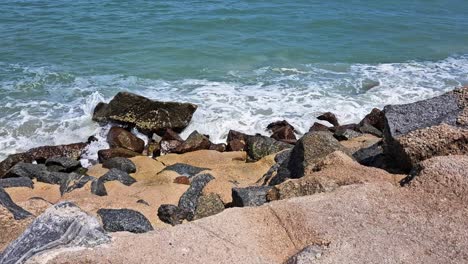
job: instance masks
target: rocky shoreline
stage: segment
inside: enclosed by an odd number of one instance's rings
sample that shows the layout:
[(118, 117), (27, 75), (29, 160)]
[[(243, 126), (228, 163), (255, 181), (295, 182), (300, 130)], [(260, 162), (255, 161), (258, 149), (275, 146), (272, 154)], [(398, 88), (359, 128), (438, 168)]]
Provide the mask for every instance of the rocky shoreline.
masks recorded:
[[(98, 150), (98, 159), (87, 169), (79, 162), (82, 155), (97, 138), (91, 135), (87, 142), (56, 146), (43, 146), (9, 156), (0, 163), (0, 263), (260, 263), (468, 263), (468, 236), (465, 231), (468, 223), (468, 88), (463, 87), (433, 98), (405, 105), (388, 105), (382, 110), (374, 109), (357, 124), (341, 124), (333, 113), (327, 112), (317, 117), (323, 123), (314, 123), (307, 134), (298, 135), (293, 125), (284, 120), (272, 123), (264, 130), (271, 135), (248, 135), (231, 129), (225, 143), (213, 143), (208, 136), (194, 131), (184, 140), (179, 135), (189, 124), (198, 106), (189, 103), (161, 102), (121, 91), (107, 104), (99, 103), (94, 110), (93, 120), (103, 125), (113, 124), (106, 139), (110, 149)], [(133, 134), (134, 129), (146, 136), (144, 140)]]

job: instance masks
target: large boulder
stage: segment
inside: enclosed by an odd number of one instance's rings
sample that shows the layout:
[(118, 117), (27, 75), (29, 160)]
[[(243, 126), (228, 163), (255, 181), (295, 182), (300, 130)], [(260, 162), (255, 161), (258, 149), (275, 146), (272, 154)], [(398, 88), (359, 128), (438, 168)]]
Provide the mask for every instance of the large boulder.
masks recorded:
[(341, 151), (345, 153), (349, 152), (335, 139), (331, 133), (327, 132), (308, 132), (300, 139), (292, 150), (287, 167), (290, 172), (290, 178), (301, 178), (307, 169), (311, 169), (315, 164), (326, 156), (336, 151)]
[(207, 174), (200, 174), (193, 177), (191, 183), (190, 187), (188, 189), (180, 198), (178, 205), (180, 208), (189, 212), (187, 219), (189, 221), (193, 220), (199, 197), (201, 196), (204, 188), (210, 181), (214, 179), (213, 175)]
[(152, 226), (148, 219), (142, 214), (134, 210), (126, 209), (100, 209), (96, 212), (102, 221), (104, 229), (109, 232), (116, 232), (125, 231), (135, 233), (143, 233), (154, 230)]
[(145, 142), (127, 130), (121, 127), (112, 127), (109, 131), (107, 137), (107, 141), (111, 148), (123, 148), (139, 153), (143, 152), (145, 146)]
[(106, 235), (100, 226), (97, 219), (87, 214), (74, 204), (69, 202), (61, 202), (48, 209), (38, 217), (34, 221), (21, 236), (11, 243), (0, 255), (0, 263), (6, 264), (23, 263), (33, 256), (44, 251), (56, 248), (65, 247), (92, 247), (104, 243), (110, 242), (110, 238)]
[(209, 138), (204, 135), (201, 134), (196, 131), (193, 131), (184, 142), (183, 142), (170, 152), (181, 154), (194, 151), (206, 149), (209, 149), (212, 144), (209, 139)]
[(401, 105), (389, 105), (384, 108), (385, 119), (384, 140), (384, 151), (389, 157), (393, 158), (393, 162), (403, 170), (408, 172), (412, 168), (420, 161), (435, 156), (453, 154), (468, 154), (466, 146), (468, 122), (467, 108), (468, 104), (468, 87), (460, 88), (437, 97), (413, 103)]
[(74, 143), (74, 144), (51, 146), (44, 146), (31, 149), (27, 151), (27, 152), (9, 155), (6, 159), (0, 162), (0, 178), (4, 177), (8, 170), (18, 163), (22, 162), (29, 163), (36, 161), (40, 163), (44, 163), (48, 159), (55, 157), (67, 157), (73, 159), (78, 160), (88, 145), (88, 143)]
[(165, 102), (156, 101), (134, 94), (126, 92), (119, 92), (108, 104), (104, 103), (99, 103), (94, 110), (93, 116), (93, 120), (102, 123), (114, 122), (126, 125), (134, 126), (143, 133), (151, 134), (152, 133), (160, 133), (166, 129), (169, 128), (180, 133), (188, 125), (192, 118), (193, 113), (197, 110), (197, 106), (189, 103)]
[(283, 150), (292, 148), (293, 145), (276, 140), (275, 139), (260, 135), (251, 136), (246, 136), (246, 150), (248, 157), (251, 161), (256, 161), (260, 159), (269, 155), (274, 154)]

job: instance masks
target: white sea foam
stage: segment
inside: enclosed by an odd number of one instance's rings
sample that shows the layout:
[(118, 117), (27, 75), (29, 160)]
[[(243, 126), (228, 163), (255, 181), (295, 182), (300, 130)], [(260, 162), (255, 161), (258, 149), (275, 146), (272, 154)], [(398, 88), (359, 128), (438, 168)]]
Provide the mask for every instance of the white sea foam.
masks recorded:
[[(286, 67), (275, 68), (265, 67), (249, 72), (229, 72), (224, 81), (213, 81), (201, 79), (186, 79), (175, 81), (155, 80), (113, 75), (83, 77), (57, 73), (57, 69), (44, 67), (35, 68), (13, 65), (14, 71), (23, 70), (24, 80), (6, 80), (0, 84), (1, 102), (0, 111), (0, 160), (7, 155), (41, 145), (61, 144), (84, 141), (91, 135), (97, 136), (100, 140), (90, 145), (85, 155), (85, 159), (96, 159), (97, 150), (108, 147), (105, 138), (109, 127), (100, 127), (90, 119), (96, 104), (101, 101), (109, 101), (118, 91), (127, 90), (158, 100), (192, 102), (199, 106), (189, 127), (183, 132), (182, 137), (186, 137), (194, 130), (210, 135), (211, 139), (217, 143), (225, 140), (228, 130), (233, 129), (248, 133), (266, 133), (264, 129), (269, 122), (285, 119), (294, 125), (302, 134), (316, 121), (315, 116), (325, 111), (331, 111), (336, 113), (341, 123), (357, 122), (374, 107), (382, 108), (385, 104), (397, 104), (411, 102), (435, 96), (455, 87), (468, 84), (468, 56), (458, 56), (435, 62), (414, 62), (370, 65), (360, 64), (348, 65), (344, 64), (312, 65), (305, 65), (298, 68)], [(18, 90), (25, 93), (18, 95)], [(147, 140), (142, 134), (138, 135)]]

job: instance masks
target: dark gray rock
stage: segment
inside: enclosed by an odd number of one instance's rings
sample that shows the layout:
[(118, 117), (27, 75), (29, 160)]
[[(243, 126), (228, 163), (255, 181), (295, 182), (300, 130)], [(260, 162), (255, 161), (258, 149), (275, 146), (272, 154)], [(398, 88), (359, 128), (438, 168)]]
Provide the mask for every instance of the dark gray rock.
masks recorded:
[(325, 250), (326, 249), (322, 246), (318, 245), (311, 245), (306, 247), (294, 255), (289, 258), (285, 263), (286, 264), (311, 264), (318, 263), (318, 259), (321, 257)]
[(205, 168), (193, 166), (188, 164), (180, 163), (177, 163), (173, 164), (166, 167), (160, 172), (167, 171), (173, 171), (177, 173), (182, 176), (186, 176), (186, 177), (190, 178), (199, 173), (206, 170), (210, 170), (209, 168)]
[(233, 206), (238, 207), (254, 206), (258, 206), (262, 205), (268, 201), (266, 197), (267, 193), (272, 187), (268, 186), (250, 186), (243, 188), (232, 188), (232, 193), (233, 203), (232, 201)]
[(45, 165), (41, 164), (34, 164), (20, 162), (16, 164), (6, 173), (5, 178), (14, 177), (27, 177), (31, 179), (39, 178), (43, 175), (48, 173), (47, 168)]
[(334, 137), (340, 141), (347, 140), (357, 137), (361, 136), (362, 134), (353, 130), (349, 129), (337, 129), (334, 133)]
[(59, 172), (71, 172), (81, 167), (81, 163), (78, 160), (66, 157), (54, 157), (47, 159), (45, 164), (47, 167), (54, 166), (59, 166), (63, 168), (64, 169)]
[(182, 209), (188, 211), (189, 215), (187, 216), (187, 220), (191, 221), (193, 219), (195, 211), (197, 206), (198, 200), (202, 193), (203, 189), (210, 181), (214, 179), (213, 175), (207, 174), (200, 174), (193, 177), (190, 186), (187, 191), (183, 194), (179, 200), (178, 206)]
[(160, 220), (165, 223), (170, 224), (173, 226), (180, 224), (182, 224), (183, 220), (187, 219), (187, 218), (190, 214), (190, 212), (175, 205), (167, 204), (163, 204), (158, 208), (158, 212), (157, 214)]
[(74, 144), (51, 146), (44, 146), (31, 149), (26, 152), (10, 155), (4, 160), (0, 164), (0, 178), (4, 177), (8, 170), (18, 163), (22, 162), (27, 163), (31, 163), (36, 160), (39, 163), (44, 163), (48, 159), (54, 157), (67, 157), (78, 160), (88, 145), (88, 143), (74, 143)]
[(371, 113), (367, 114), (360, 122), (359, 125), (362, 126), (366, 124), (370, 125), (374, 127), (380, 131), (382, 131), (384, 130), (385, 122), (385, 117), (383, 111), (379, 110), (381, 109), (373, 108), (375, 109), (372, 109)]
[(103, 103), (99, 103), (94, 110), (93, 116), (93, 120), (102, 123), (114, 122), (135, 127), (142, 132), (148, 134), (157, 133), (161, 134), (168, 128), (180, 133), (189, 123), (198, 106), (188, 103), (166, 102), (154, 101), (139, 95), (126, 92), (120, 92), (107, 104)]
[(85, 184), (94, 179), (95, 178), (87, 175), (83, 175), (75, 173), (70, 173), (67, 178), (65, 178), (61, 181), (60, 186), (60, 191), (61, 195), (63, 195), (76, 189), (82, 188)]
[(373, 167), (382, 168), (385, 166), (385, 156), (383, 152), (382, 144), (381, 143), (377, 143), (369, 147), (360, 149), (357, 151), (353, 153), (353, 157), (361, 164), (367, 166)]
[(129, 186), (136, 182), (136, 180), (127, 173), (123, 171), (116, 169), (110, 169), (108, 172), (99, 178), (102, 182), (114, 181), (116, 180), (120, 182), (125, 185)]
[(0, 187), (6, 188), (17, 187), (21, 187), (34, 188), (34, 185), (31, 179), (27, 177), (15, 177), (13, 178), (6, 178), (0, 179)]
[(99, 179), (94, 179), (91, 184), (91, 193), (100, 196), (107, 196), (107, 191), (106, 189), (103, 181)]
[(61, 185), (62, 182), (67, 180), (68, 179), (70, 174), (69, 173), (57, 172), (49, 172), (36, 176), (37, 181), (46, 183), (50, 184), (54, 184)]
[(304, 135), (297, 143), (293, 149), (288, 163), (286, 168), (289, 170), (291, 178), (300, 178), (304, 176), (305, 169), (312, 166), (317, 162), (331, 153), (335, 151), (340, 151), (349, 154), (349, 151), (345, 148), (328, 132), (309, 132)]
[(245, 149), (247, 153), (249, 160), (256, 161), (264, 157), (278, 152), (283, 150), (288, 149), (293, 147), (293, 145), (282, 142), (269, 137), (264, 136), (260, 135), (253, 136), (246, 136), (245, 140), (246, 144)]
[[(0, 205), (1, 205), (7, 209), (13, 216), (15, 220), (19, 220), (24, 219), (30, 216), (32, 216), (32, 214), (22, 208), (13, 202), (11, 198), (7, 192), (1, 187), (0, 188)], [(0, 262), (0, 263), (4, 263), (2, 262)]]
[(110, 242), (110, 237), (106, 235), (100, 226), (99, 221), (95, 218), (87, 214), (74, 204), (69, 202), (62, 202), (47, 209), (44, 213), (37, 217), (21, 236), (7, 246), (0, 257), (0, 263), (5, 264), (11, 264), (24, 263), (33, 256), (47, 250), (63, 247), (74, 247), (78, 246), (87, 247), (92, 247), (104, 243)]
[[(269, 185), (270, 180), (271, 181), (276, 182), (276, 180), (272, 180), (279, 176), (280, 170), (282, 167), (286, 167), (290, 157), (292, 149), (288, 149), (280, 152), (276, 155), (274, 159), (276, 163), (258, 180), (257, 183), (262, 183), (262, 185)], [(288, 173), (285, 178), (289, 177)], [(284, 173), (281, 175), (285, 176)]]
[(136, 171), (136, 165), (130, 160), (126, 158), (120, 157), (115, 157), (104, 161), (103, 166), (104, 168), (113, 169), (117, 169), (127, 173), (135, 173)]
[(154, 230), (151, 224), (145, 216), (139, 212), (133, 210), (127, 209), (99, 209), (97, 212), (102, 221), (104, 229), (109, 232), (116, 232), (125, 231), (135, 233), (143, 233)]
[(383, 133), (382, 131), (367, 123), (365, 123), (359, 127), (359, 131), (362, 133), (375, 135), (375, 136), (379, 137), (383, 137)]

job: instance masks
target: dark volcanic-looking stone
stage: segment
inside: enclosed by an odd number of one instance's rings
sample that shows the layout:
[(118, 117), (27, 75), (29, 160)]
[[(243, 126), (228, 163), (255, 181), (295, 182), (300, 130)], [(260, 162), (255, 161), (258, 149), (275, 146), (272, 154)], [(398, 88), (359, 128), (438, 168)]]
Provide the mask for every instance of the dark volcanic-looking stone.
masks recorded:
[(320, 123), (315, 122), (311, 127), (310, 126), (309, 132), (326, 131), (329, 131), (329, 127)]
[(379, 109), (375, 108), (373, 110), (360, 121), (359, 125), (362, 126), (365, 124), (371, 125), (372, 126), (381, 131), (385, 130), (384, 129), (385, 123), (385, 117), (384, 112)]
[[(276, 163), (257, 181), (257, 183), (261, 183), (263, 185), (275, 185), (276, 182), (281, 182), (288, 178), (289, 178), (289, 171), (287, 170), (287, 166), (292, 150), (293, 149), (288, 149), (280, 152), (276, 155), (274, 159)], [(282, 179), (281, 180), (276, 177), (281, 177)]]
[(31, 179), (38, 178), (39, 178), (43, 175), (48, 173), (47, 168), (45, 165), (41, 164), (37, 164), (25, 163), (21, 162), (16, 164), (7, 172), (5, 176), (6, 178), (13, 177), (27, 177)]
[(127, 173), (123, 171), (116, 169), (112, 168), (114, 169), (111, 169), (105, 174), (98, 179), (102, 181), (103, 182), (114, 181), (116, 180), (120, 182), (125, 185), (129, 186), (136, 182), (136, 180)]
[(186, 219), (190, 221), (193, 219), (196, 208), (197, 207), (198, 199), (201, 195), (204, 187), (212, 180), (215, 178), (209, 174), (200, 174), (193, 177), (190, 186), (186, 192), (180, 197), (178, 205), (181, 209), (188, 211), (189, 213)]
[(195, 211), (194, 220), (199, 219), (217, 214), (223, 211), (225, 208), (224, 204), (218, 194), (212, 193), (208, 193), (210, 194), (200, 196), (198, 200), (198, 203)]
[(267, 186), (251, 186), (244, 188), (232, 188), (232, 193), (233, 205), (237, 207), (258, 206), (262, 205), (267, 202), (266, 196), (268, 191), (273, 187)]
[(173, 226), (180, 224), (182, 224), (182, 221), (186, 219), (189, 216), (190, 212), (175, 205), (167, 204), (163, 204), (158, 208), (158, 212), (157, 214), (160, 220), (165, 223), (170, 224)]
[(111, 148), (124, 148), (138, 153), (142, 153), (145, 145), (144, 141), (125, 129), (120, 127), (112, 127), (109, 131), (107, 137), (107, 141)]
[(180, 154), (184, 153), (191, 152), (199, 150), (209, 149), (212, 143), (210, 141), (207, 137), (201, 134), (196, 131), (193, 131), (184, 142), (171, 151)]
[(91, 184), (91, 193), (100, 196), (107, 196), (107, 191), (106, 189), (103, 181), (99, 179), (93, 179), (92, 183)]
[(114, 148), (110, 149), (106, 149), (100, 150), (98, 152), (98, 158), (101, 163), (107, 160), (115, 157), (119, 157), (130, 158), (135, 157), (140, 155), (142, 154), (123, 148)]
[(34, 188), (34, 185), (31, 179), (27, 177), (15, 177), (13, 178), (6, 178), (0, 179), (0, 187), (6, 188), (17, 187), (21, 187)]
[(383, 153), (382, 143), (376, 143), (369, 147), (360, 149), (353, 153), (352, 155), (356, 160), (358, 162), (363, 165), (367, 166), (380, 168), (384, 168), (385, 164), (385, 156)]
[[(13, 216), (15, 220), (19, 220), (24, 219), (30, 216), (32, 216), (32, 214), (22, 208), (13, 202), (11, 198), (7, 192), (1, 187), (0, 188), (0, 205), (1, 205), (7, 209)], [(0, 263), (4, 263), (2, 262), (0, 262)]]
[(0, 178), (2, 178), (11, 167), (20, 162), (30, 163), (36, 161), (40, 163), (44, 163), (48, 159), (54, 157), (66, 157), (77, 160), (79, 159), (85, 149), (88, 145), (88, 143), (74, 143), (74, 144), (51, 146), (44, 146), (31, 149), (26, 152), (10, 155), (4, 160), (0, 164)]
[(301, 139), (300, 138), (292, 151), (287, 167), (291, 174), (290, 175), (291, 178), (299, 178), (303, 176), (305, 171), (308, 167), (313, 166), (315, 163), (334, 151), (341, 151), (345, 153), (349, 152), (328, 132), (309, 132), (304, 135)]
[(337, 121), (336, 115), (330, 112), (327, 112), (317, 117), (318, 120), (321, 120), (326, 121), (333, 125), (334, 126), (339, 126), (338, 119)]
[(54, 184), (61, 185), (62, 182), (67, 180), (68, 179), (70, 175), (69, 173), (55, 172), (48, 172), (44, 174), (37, 177), (36, 176), (37, 181), (46, 183), (50, 184)]
[(139, 95), (126, 92), (119, 92), (108, 104), (102, 103), (98, 104), (94, 110), (93, 120), (99, 122), (114, 122), (126, 125), (134, 126), (142, 132), (147, 134), (161, 132), (168, 128), (178, 132), (182, 131), (190, 123), (193, 113), (198, 109), (196, 105), (188, 103), (166, 102), (154, 101)]
[(73, 190), (81, 188), (88, 182), (94, 179), (93, 177), (87, 175), (83, 175), (75, 173), (70, 173), (67, 178), (63, 179), (60, 185), (60, 191), (61, 195), (65, 195), (64, 194), (72, 191)]
[(104, 168), (113, 169), (117, 169), (123, 171), (127, 173), (135, 173), (136, 171), (136, 165), (130, 160), (126, 158), (120, 157), (114, 157), (103, 162), (103, 166)]
[(61, 202), (47, 209), (44, 213), (37, 217), (21, 236), (11, 243), (3, 252), (0, 256), (0, 263), (4, 264), (23, 263), (33, 256), (47, 250), (60, 247), (74, 247), (78, 246), (85, 247), (92, 247), (104, 243), (110, 242), (110, 237), (106, 235), (100, 226), (99, 221), (95, 218), (87, 214), (74, 204), (69, 202)]
[(401, 105), (389, 105), (384, 108), (385, 121), (384, 138), (384, 151), (387, 156), (392, 159), (394, 163), (405, 171), (409, 171), (417, 162), (430, 157), (439, 155), (456, 154), (467, 154), (463, 151), (466, 137), (464, 128), (468, 128), (468, 123), (466, 122), (466, 112), (468, 112), (468, 87), (460, 88), (437, 97), (413, 103)]
[(363, 123), (365, 124), (360, 125), (359, 130), (359, 132), (366, 134), (371, 134), (381, 138), (382, 136), (383, 138), (383, 133), (382, 131), (367, 123)]
[(340, 141), (347, 140), (357, 137), (361, 136), (362, 134), (353, 130), (349, 129), (337, 129), (334, 133), (334, 137)]
[(63, 168), (64, 169), (60, 172), (71, 172), (81, 167), (81, 163), (78, 160), (66, 157), (53, 157), (46, 160), (45, 164), (48, 168), (52, 166), (59, 166)]
[(246, 141), (246, 151), (248, 156), (250, 160), (256, 161), (264, 157), (278, 152), (293, 147), (292, 145), (264, 136), (258, 135), (253, 136), (247, 136)]
[(179, 175), (186, 176), (190, 178), (199, 173), (206, 170), (210, 170), (209, 168), (205, 168), (193, 166), (188, 164), (180, 163), (175, 163), (175, 164), (167, 166), (160, 172), (167, 171), (173, 171), (179, 174)]
[(134, 233), (143, 233), (154, 230), (151, 224), (145, 216), (139, 212), (133, 210), (127, 209), (99, 209), (97, 212), (102, 221), (104, 229), (109, 232), (115, 232), (126, 231)]

